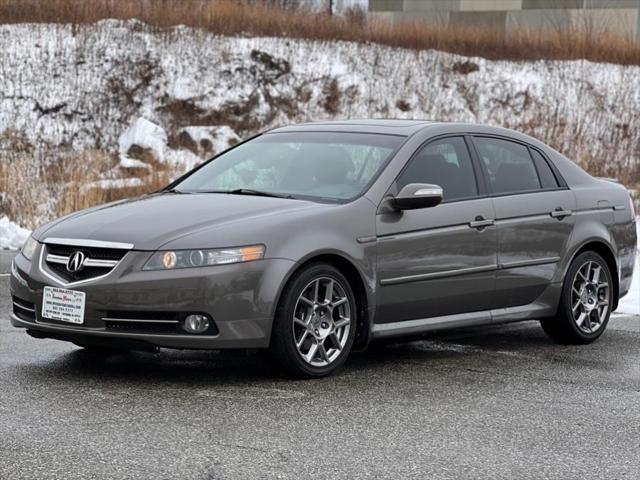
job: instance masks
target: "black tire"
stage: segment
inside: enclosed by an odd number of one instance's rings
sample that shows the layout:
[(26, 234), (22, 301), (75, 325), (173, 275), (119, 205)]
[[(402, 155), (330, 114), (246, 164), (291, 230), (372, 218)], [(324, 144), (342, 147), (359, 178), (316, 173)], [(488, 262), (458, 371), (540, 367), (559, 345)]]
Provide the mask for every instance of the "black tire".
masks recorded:
[[(610, 270), (604, 259), (595, 252), (588, 251), (580, 254), (574, 259), (569, 268), (564, 279), (558, 311), (554, 317), (541, 320), (541, 325), (546, 334), (554, 341), (561, 344), (587, 344), (595, 341), (603, 334), (608, 324), (611, 312), (611, 306), (613, 302), (614, 286)], [(600, 275), (600, 280), (604, 280), (608, 285), (608, 305), (597, 330), (590, 333), (585, 331), (578, 326), (575, 316), (579, 316), (583, 310), (581, 305), (574, 315), (574, 307), (577, 303), (578, 293), (573, 290), (574, 282), (579, 282), (577, 277), (578, 271), (584, 268), (589, 262), (601, 268)], [(588, 315), (589, 325), (592, 318)]]
[[(287, 376), (298, 378), (320, 378), (331, 374), (345, 362), (351, 350), (355, 338), (357, 319), (357, 307), (353, 291), (348, 281), (342, 273), (334, 267), (325, 263), (313, 263), (296, 272), (287, 283), (284, 289), (279, 302), (273, 324), (270, 348), (270, 354)], [(298, 351), (294, 337), (296, 328), (302, 328), (301, 339), (304, 332), (304, 327), (294, 327), (294, 317), (296, 306), (300, 309), (299, 298), (307, 290), (312, 283), (318, 280), (325, 280), (331, 278), (345, 295), (348, 305), (349, 313), (348, 331), (344, 328), (342, 339), (347, 339), (341, 350), (337, 349), (331, 350), (336, 356), (331, 362), (324, 366), (314, 366), (303, 359), (302, 353)], [(317, 342), (312, 332), (307, 332), (309, 342)], [(331, 316), (335, 315), (331, 309)]]

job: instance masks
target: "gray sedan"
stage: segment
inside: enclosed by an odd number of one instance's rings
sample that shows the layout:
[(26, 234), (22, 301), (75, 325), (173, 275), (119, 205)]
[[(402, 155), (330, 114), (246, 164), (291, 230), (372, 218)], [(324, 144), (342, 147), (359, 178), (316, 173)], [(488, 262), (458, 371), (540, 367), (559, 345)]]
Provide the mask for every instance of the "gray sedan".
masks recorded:
[(565, 157), (535, 139), (510, 130), (477, 125), (388, 120), (311, 123), (272, 130), (240, 144), (191, 171), (159, 193), (81, 211), (38, 228), (13, 261), (10, 285), (13, 303), (12, 324), (37, 338), (55, 338), (96, 350), (178, 348), (201, 349), (266, 348), (288, 373), (313, 378), (330, 374), (346, 360), (351, 350), (364, 348), (373, 339), (413, 335), (443, 329), (540, 318), (543, 330), (556, 342), (583, 344), (594, 341), (604, 332), (611, 312), (630, 287), (636, 242), (633, 205), (628, 190), (613, 181), (593, 178)]

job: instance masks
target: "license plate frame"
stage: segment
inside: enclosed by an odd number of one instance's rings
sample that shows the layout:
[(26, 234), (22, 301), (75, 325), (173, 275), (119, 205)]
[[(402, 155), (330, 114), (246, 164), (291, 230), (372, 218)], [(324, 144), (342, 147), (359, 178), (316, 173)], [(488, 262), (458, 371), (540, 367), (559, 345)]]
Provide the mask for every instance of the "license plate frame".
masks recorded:
[(84, 324), (84, 319), (86, 304), (86, 294), (83, 292), (57, 287), (46, 286), (43, 290), (43, 295), (41, 315), (42, 319), (52, 320), (71, 324), (80, 325)]

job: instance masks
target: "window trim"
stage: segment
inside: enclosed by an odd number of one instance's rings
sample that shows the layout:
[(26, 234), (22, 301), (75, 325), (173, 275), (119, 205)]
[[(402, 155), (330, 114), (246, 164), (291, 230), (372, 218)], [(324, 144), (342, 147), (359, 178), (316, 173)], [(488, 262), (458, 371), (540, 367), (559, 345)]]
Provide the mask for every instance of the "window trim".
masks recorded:
[[(541, 188), (541, 190), (548, 190), (552, 188), (557, 188), (559, 185), (554, 173), (549, 166), (549, 168), (555, 181), (556, 185), (555, 187), (550, 187), (548, 188), (543, 186), (543, 180), (540, 171), (540, 167), (539, 163), (533, 155), (532, 152), (533, 149), (527, 145), (528, 154), (532, 161), (538, 177)], [(543, 162), (547, 163), (543, 156)]]
[[(483, 178), (486, 184), (487, 194), (486, 196), (492, 198), (526, 194), (550, 192), (553, 191), (570, 190), (568, 186), (555, 166), (540, 149), (533, 146), (521, 140), (506, 136), (494, 134), (476, 134), (470, 133), (468, 135), (473, 146), (473, 152), (475, 156), (483, 175)], [(521, 145), (525, 147), (534, 166), (541, 188), (529, 190), (522, 190), (510, 192), (494, 192), (491, 183), (488, 178), (486, 168), (481, 160), (475, 138), (486, 138), (507, 141)], [(542, 188), (542, 183), (536, 162), (529, 150), (534, 149), (540, 153), (551, 169), (559, 186), (554, 188)]]
[(438, 205), (454, 203), (465, 201), (476, 200), (487, 196), (486, 186), (484, 185), (484, 181), (480, 180), (477, 166), (474, 159), (474, 153), (467, 139), (468, 134), (461, 132), (459, 133), (449, 133), (436, 136), (430, 138), (419, 145), (407, 160), (398, 174), (391, 183), (381, 201), (381, 206), (389, 195), (394, 195), (399, 192), (398, 181), (410, 164), (424, 148), (433, 143), (450, 138), (459, 138), (463, 141), (470, 159), (477, 191), (476, 195), (447, 200), (444, 200)]

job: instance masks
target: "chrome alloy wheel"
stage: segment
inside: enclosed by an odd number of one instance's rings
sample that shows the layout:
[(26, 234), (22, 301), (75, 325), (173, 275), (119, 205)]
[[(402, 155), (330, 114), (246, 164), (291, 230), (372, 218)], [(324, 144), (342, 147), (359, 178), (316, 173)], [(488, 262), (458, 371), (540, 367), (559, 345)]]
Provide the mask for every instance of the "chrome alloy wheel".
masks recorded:
[(607, 317), (609, 307), (610, 291), (609, 279), (602, 271), (602, 266), (593, 261), (587, 261), (583, 266), (579, 268), (573, 280), (571, 298), (572, 312), (573, 318), (576, 324), (581, 331), (588, 334), (592, 334), (600, 329)]
[(336, 360), (347, 343), (351, 326), (351, 308), (344, 288), (337, 280), (327, 277), (321, 277), (313, 280), (305, 287), (298, 298), (294, 309), (293, 328), (293, 336), (298, 353), (305, 362), (315, 367), (324, 367)]

